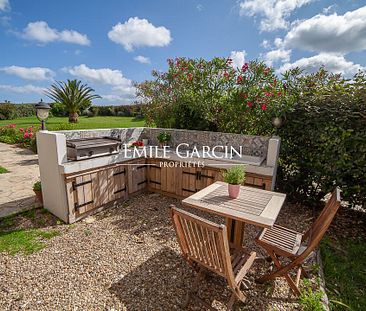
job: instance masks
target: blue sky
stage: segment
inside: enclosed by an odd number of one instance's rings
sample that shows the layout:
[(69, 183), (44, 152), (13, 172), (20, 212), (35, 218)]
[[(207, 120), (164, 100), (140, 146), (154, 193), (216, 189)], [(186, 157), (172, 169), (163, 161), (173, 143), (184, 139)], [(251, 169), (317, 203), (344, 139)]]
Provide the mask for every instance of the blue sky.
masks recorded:
[(104, 99), (96, 100), (96, 104), (120, 104), (132, 102), (134, 97), (133, 81), (139, 82), (151, 78), (151, 69), (166, 70), (166, 58), (177, 57), (201, 57), (209, 59), (215, 56), (232, 57), (235, 65), (240, 66), (243, 62), (254, 59), (260, 59), (275, 67), (279, 74), (287, 69), (298, 65), (310, 73), (324, 64), (329, 70), (350, 76), (366, 66), (366, 1), (346, 0), (339, 1), (317, 0), (247, 0), (232, 1), (226, 0), (215, 1), (191, 0), (152, 1), (84, 0), (75, 1), (15, 0), (0, 0), (0, 101), (9, 100), (13, 102), (35, 102), (47, 97), (42, 92), (55, 80), (74, 78), (87, 82)]

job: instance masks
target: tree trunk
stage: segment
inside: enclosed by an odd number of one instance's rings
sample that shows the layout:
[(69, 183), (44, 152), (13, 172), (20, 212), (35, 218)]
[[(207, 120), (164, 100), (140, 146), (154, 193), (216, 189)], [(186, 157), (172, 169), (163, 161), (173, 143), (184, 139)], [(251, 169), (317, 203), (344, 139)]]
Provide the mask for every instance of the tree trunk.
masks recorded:
[(77, 123), (78, 121), (78, 113), (74, 112), (75, 113), (70, 113), (69, 116), (69, 123)]

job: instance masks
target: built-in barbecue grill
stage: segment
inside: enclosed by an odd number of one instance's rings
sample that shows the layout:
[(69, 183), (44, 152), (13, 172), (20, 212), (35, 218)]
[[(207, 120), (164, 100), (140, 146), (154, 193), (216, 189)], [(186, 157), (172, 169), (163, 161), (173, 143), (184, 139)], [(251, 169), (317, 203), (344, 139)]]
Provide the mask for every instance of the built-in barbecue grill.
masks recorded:
[(77, 139), (67, 140), (66, 144), (67, 146), (67, 156), (69, 160), (81, 160), (91, 158), (118, 153), (121, 147), (121, 143), (120, 139), (115, 138), (111, 137), (101, 137), (97, 138), (91, 138)]

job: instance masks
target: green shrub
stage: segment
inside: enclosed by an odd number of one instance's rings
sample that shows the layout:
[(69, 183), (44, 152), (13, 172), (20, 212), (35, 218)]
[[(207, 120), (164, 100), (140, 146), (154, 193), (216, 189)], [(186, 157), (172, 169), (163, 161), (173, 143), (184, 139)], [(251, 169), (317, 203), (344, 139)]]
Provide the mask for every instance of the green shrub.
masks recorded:
[(171, 139), (171, 135), (169, 133), (165, 132), (160, 132), (157, 136), (157, 138), (160, 143), (164, 143), (169, 141)]
[(233, 68), (231, 59), (215, 58), (211, 60), (178, 58), (168, 60), (168, 72), (152, 71), (153, 80), (144, 82), (137, 85), (137, 94), (142, 103), (146, 104), (145, 114), (148, 124), (155, 124), (159, 127), (167, 127), (240, 133), (265, 135), (273, 132), (271, 119), (276, 116), (281, 116), (289, 110), (293, 102), (293, 98), (286, 90), (281, 81), (277, 78), (273, 69), (268, 67), (262, 62), (252, 61), (243, 65), (242, 68)]
[(68, 116), (68, 111), (66, 109), (65, 105), (64, 105), (61, 103), (53, 103), (52, 105), (51, 103), (51, 108), (50, 112), (51, 112), (53, 116), (61, 117), (65, 117)]
[(14, 105), (15, 109), (15, 118), (29, 117), (37, 115), (36, 114), (36, 110), (34, 105), (32, 104), (16, 104)]
[(292, 111), (287, 113), (287, 119), (282, 128), (279, 129), (278, 134), (281, 138), (280, 166), (278, 173), (278, 189), (287, 193), (289, 198), (293, 200), (315, 204), (319, 203), (326, 193), (331, 192), (336, 185), (341, 186), (343, 199), (354, 205), (366, 205), (366, 123), (365, 119), (366, 111), (365, 95), (366, 89), (366, 80), (363, 73), (356, 75), (352, 84), (338, 75), (331, 75), (322, 68), (319, 72), (306, 76), (296, 76), (293, 85), (289, 84), (290, 91), (297, 96), (297, 104)]
[[(296, 68), (287, 72), (279, 79), (272, 69), (257, 61), (251, 62), (236, 70), (232, 67), (229, 59), (217, 58), (210, 60), (177, 58), (168, 62), (169, 66), (166, 72), (153, 71), (153, 80), (137, 84), (137, 95), (146, 106), (145, 115), (148, 124), (160, 127), (206, 130), (269, 136), (276, 134), (281, 137), (281, 147), (276, 189), (287, 193), (289, 199), (311, 205), (319, 204), (322, 198), (337, 185), (341, 187), (343, 199), (353, 205), (366, 206), (366, 81), (365, 72), (361, 72), (354, 76), (351, 83), (340, 75), (330, 74), (322, 68), (314, 74), (306, 75)], [(273, 117), (282, 117), (284, 122), (281, 128), (275, 129), (272, 123)]]
[(33, 186), (33, 190), (36, 191), (40, 191), (42, 190), (41, 181), (38, 181), (34, 183)]
[(311, 283), (308, 279), (304, 279), (304, 287), (301, 291), (300, 297), (299, 301), (301, 306), (302, 306), (304, 311), (324, 311), (325, 309), (322, 303), (322, 298), (324, 294), (322, 291), (314, 291), (312, 287)]
[(245, 166), (241, 166), (239, 165), (230, 168), (225, 171), (224, 170), (222, 174), (223, 176), (223, 180), (227, 183), (231, 184), (238, 185), (243, 183), (245, 179)]
[(0, 120), (10, 120), (15, 118), (16, 116), (15, 111), (16, 113), (16, 109), (14, 104), (6, 103), (0, 103)]

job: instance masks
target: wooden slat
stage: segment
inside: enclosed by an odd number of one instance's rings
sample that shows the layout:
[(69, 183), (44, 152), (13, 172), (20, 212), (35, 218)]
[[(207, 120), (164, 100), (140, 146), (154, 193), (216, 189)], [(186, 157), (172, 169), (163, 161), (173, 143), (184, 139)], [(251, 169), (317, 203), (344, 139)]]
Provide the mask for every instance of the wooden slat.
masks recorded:
[(221, 182), (215, 182), (215, 183), (183, 200), (184, 205), (200, 209), (205, 211), (210, 212), (226, 217), (264, 227), (272, 227), (284, 202), (287, 195), (279, 193), (248, 187), (242, 186), (238, 199), (232, 199), (228, 197), (227, 184)]

